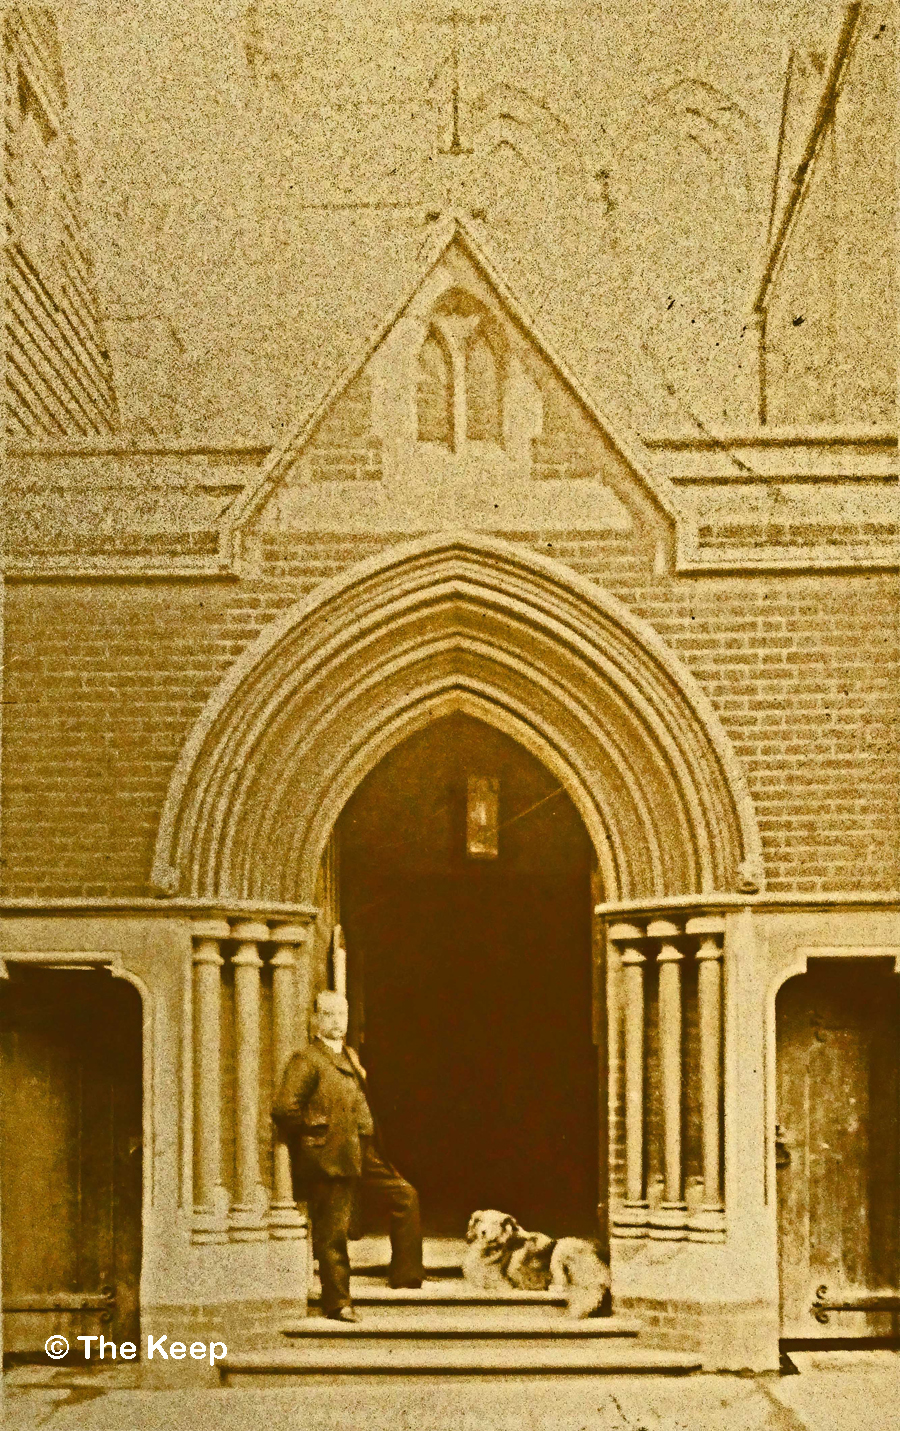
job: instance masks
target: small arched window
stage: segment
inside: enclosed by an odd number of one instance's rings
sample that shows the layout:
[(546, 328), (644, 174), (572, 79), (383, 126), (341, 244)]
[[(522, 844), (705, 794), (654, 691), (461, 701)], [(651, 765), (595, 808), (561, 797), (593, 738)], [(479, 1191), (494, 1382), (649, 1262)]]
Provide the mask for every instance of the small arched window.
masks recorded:
[(441, 338), (432, 330), (426, 338), (419, 353), (419, 369), (417, 397), (418, 441), (436, 442), (453, 448), (453, 379), (451, 358)]
[(491, 345), (482, 332), (476, 331), (466, 345), (465, 356), (466, 396), (466, 436), (468, 440), (502, 443), (502, 388), (497, 359)]

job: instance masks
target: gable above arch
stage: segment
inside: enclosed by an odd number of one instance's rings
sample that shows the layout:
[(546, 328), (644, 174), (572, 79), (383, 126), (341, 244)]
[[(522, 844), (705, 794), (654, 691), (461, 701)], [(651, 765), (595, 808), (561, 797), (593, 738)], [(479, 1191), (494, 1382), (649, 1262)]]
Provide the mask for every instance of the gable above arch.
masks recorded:
[(593, 840), (606, 899), (721, 892), (737, 888), (743, 863), (761, 868), (759, 833), (743, 774), (718, 719), (693, 679), (653, 631), (600, 589), (551, 562), (497, 539), (447, 534), (407, 544), (326, 584), (271, 625), (237, 662), (209, 702), (183, 750), (168, 791), (157, 840), (152, 880), (162, 890), (214, 897), (300, 901), (313, 898), (319, 859), (333, 824), (353, 790), (389, 749), (434, 718), (463, 710), (507, 732), (545, 763), (569, 792)]
[(416, 284), (314, 410), (303, 417), (235, 505), (228, 521), (236, 542), (244, 530), (418, 533), (450, 527), (476, 531), (517, 532), (528, 530), (629, 531), (639, 515), (665, 521), (674, 511), (671, 490), (643, 467), (632, 444), (611, 426), (541, 335), (461, 218), (442, 224)]

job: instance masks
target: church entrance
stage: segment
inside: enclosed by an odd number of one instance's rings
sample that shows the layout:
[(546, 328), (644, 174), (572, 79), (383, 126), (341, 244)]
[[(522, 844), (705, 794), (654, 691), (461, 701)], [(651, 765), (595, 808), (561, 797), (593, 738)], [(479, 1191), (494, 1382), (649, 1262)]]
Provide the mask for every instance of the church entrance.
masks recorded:
[(459, 714), (439, 719), (391, 751), (360, 785), (339, 819), (340, 913), (347, 943), (351, 1033), (359, 1042), (389, 1155), (419, 1189), (426, 1233), (460, 1238), (474, 1208), (497, 1207), (514, 1215), (523, 1225), (553, 1234), (606, 1235), (598, 1223), (598, 1201), (606, 1210), (605, 1099), (597, 1096), (603, 1073), (591, 1029), (603, 1029), (601, 971), (592, 979), (592, 845), (575, 807), (549, 771), (513, 740), (481, 721)]

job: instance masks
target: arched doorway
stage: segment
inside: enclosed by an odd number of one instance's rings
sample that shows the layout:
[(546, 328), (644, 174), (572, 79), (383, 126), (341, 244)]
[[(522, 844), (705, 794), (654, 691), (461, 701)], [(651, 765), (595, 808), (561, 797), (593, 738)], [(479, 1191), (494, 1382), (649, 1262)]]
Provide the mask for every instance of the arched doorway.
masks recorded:
[[(420, 1190), (426, 1232), (460, 1237), (474, 1208), (497, 1207), (550, 1234), (598, 1235), (598, 1191), (607, 1184), (598, 1160), (607, 1145), (598, 1124), (598, 1056), (591, 1031), (604, 1025), (592, 1003), (603, 979), (592, 979), (591, 918), (592, 844), (577, 811), (556, 778), (515, 740), (476, 718), (456, 713), (433, 722), (396, 747), (372, 770), (348, 802), (338, 823), (341, 916), (348, 944), (352, 1015), (389, 1153)], [(474, 857), (467, 843), (467, 795), (471, 778), (495, 780), (498, 796), (496, 856)]]
[(468, 533), (434, 536), (391, 550), (329, 581), (270, 625), (231, 667), (198, 719), (173, 770), (158, 829), (151, 882), (158, 891), (235, 899), (313, 902), (322, 850), (342, 808), (365, 776), (392, 747), (445, 714), (461, 710), (501, 729), (538, 757), (567, 789), (590, 834), (608, 900), (729, 890), (763, 880), (760, 836), (745, 777), (715, 712), (694, 679), (651, 628), (598, 586), (525, 548)]

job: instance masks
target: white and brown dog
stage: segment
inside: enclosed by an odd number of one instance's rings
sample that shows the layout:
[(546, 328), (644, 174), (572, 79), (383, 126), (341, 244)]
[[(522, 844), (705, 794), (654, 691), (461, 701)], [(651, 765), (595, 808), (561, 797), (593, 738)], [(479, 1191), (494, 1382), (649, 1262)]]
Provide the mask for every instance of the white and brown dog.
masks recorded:
[(491, 1209), (474, 1212), (469, 1221), (466, 1237), (467, 1247), (463, 1260), (463, 1276), (474, 1285), (486, 1289), (500, 1289), (511, 1286), (523, 1290), (551, 1290), (565, 1293), (569, 1315), (582, 1318), (597, 1314), (606, 1299), (610, 1284), (609, 1269), (590, 1240), (573, 1237), (553, 1239), (542, 1234), (524, 1231), (512, 1216)]

